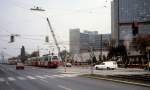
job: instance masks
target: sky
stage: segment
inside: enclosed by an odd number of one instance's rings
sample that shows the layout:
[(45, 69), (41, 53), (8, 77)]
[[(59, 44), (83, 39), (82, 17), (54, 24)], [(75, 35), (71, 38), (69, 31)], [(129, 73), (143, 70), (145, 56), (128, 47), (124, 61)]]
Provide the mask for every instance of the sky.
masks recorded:
[[(77, 28), (81, 28), (80, 29), (82, 33), (84, 30), (94, 31), (98, 31), (100, 34), (109, 33), (111, 32), (111, 8), (110, 4), (111, 0), (0, 0), (0, 12), (1, 10), (0, 19), (0, 52), (4, 52), (6, 56), (6, 57), (10, 57), (19, 55), (21, 46), (24, 45), (27, 53), (30, 53), (35, 50), (39, 49), (41, 54), (49, 53), (48, 52), (48, 50), (56, 52), (57, 51), (51, 34), (46, 19), (48, 17), (50, 21), (54, 31), (56, 35), (56, 37), (62, 50), (66, 48), (68, 51), (69, 43), (69, 29)], [(33, 6), (38, 6), (46, 10), (46, 11), (42, 12), (34, 11), (32, 11), (29, 9), (35, 7)], [(13, 43), (9, 43), (11, 34), (18, 34), (21, 36), (15, 37), (15, 42)], [(50, 40), (50, 43), (45, 43), (45, 36), (49, 36)]]

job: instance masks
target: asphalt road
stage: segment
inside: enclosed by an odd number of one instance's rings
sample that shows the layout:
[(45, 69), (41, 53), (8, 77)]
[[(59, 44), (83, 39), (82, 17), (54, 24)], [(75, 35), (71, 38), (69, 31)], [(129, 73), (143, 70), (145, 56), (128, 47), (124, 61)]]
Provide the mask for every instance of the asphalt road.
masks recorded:
[(109, 81), (92, 79), (81, 77), (77, 76), (77, 74), (73, 74), (69, 73), (67, 74), (59, 72), (59, 69), (48, 69), (32, 67), (25, 67), (25, 70), (16, 70), (14, 65), (0, 65), (0, 90), (150, 90), (150, 88), (146, 87), (139, 86), (126, 84), (113, 82)]

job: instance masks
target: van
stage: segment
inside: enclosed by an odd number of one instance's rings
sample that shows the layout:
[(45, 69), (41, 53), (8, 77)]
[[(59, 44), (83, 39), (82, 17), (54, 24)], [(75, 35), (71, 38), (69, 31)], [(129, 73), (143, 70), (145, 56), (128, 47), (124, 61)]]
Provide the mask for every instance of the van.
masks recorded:
[(118, 68), (117, 62), (115, 61), (107, 61), (105, 62), (100, 63), (102, 64), (96, 65), (94, 66), (96, 70), (102, 69), (113, 70)]

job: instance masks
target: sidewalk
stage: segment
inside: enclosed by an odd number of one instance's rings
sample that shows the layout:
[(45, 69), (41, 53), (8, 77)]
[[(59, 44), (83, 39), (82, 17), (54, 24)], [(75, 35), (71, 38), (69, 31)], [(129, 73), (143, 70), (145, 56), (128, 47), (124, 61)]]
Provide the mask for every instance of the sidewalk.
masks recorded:
[[(129, 68), (119, 68), (115, 70), (95, 70), (93, 67), (94, 74), (103, 75), (137, 75), (146, 74), (150, 74), (150, 71), (146, 71), (143, 69)], [(71, 73), (86, 74), (90, 74), (91, 72), (91, 67), (67, 67), (67, 70), (65, 70), (69, 73), (70, 72)], [(59, 68), (60, 72), (64, 72), (64, 67), (61, 67)]]

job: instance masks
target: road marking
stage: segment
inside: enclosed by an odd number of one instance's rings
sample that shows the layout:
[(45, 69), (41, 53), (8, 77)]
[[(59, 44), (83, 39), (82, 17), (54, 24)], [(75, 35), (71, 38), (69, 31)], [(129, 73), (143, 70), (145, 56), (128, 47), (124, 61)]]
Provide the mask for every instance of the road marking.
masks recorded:
[(56, 77), (53, 76), (45, 75), (44, 76), (52, 79)]
[(8, 77), (8, 80), (11, 81), (15, 81), (16, 79), (12, 77)]
[(26, 78), (18, 76), (17, 78), (21, 80), (26, 80)]
[(0, 78), (0, 82), (4, 82), (6, 80), (4, 78)]
[(27, 76), (28, 79), (37, 79), (31, 76)]
[(43, 79), (47, 78), (45, 77), (39, 76), (35, 76), (35, 77)]
[(60, 74), (61, 75), (53, 75), (53, 77), (66, 77), (64, 76)]
[(58, 87), (66, 90), (73, 90), (62, 85), (58, 85)]
[(66, 77), (75, 77), (79, 75), (76, 74), (60, 74)]

